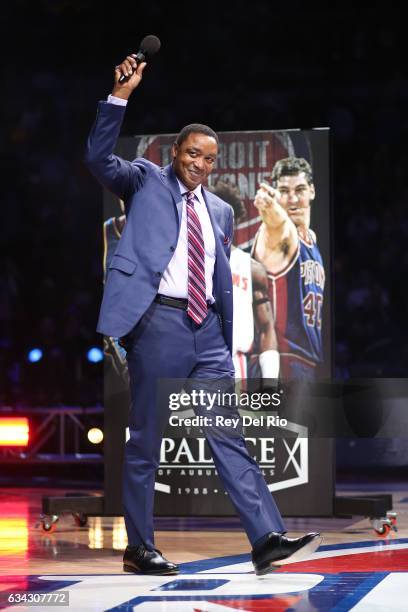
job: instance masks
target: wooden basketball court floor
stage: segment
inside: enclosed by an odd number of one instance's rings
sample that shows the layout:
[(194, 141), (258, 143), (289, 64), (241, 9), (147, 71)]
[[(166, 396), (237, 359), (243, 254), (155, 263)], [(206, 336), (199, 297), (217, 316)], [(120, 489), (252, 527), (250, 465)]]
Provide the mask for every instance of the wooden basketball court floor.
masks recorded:
[[(262, 578), (255, 577), (249, 555), (250, 547), (237, 519), (159, 518), (156, 522), (156, 545), (170, 560), (182, 564), (179, 576), (151, 577), (123, 573), (121, 559), (127, 542), (123, 519), (119, 517), (89, 517), (87, 526), (77, 527), (71, 515), (61, 516), (53, 533), (44, 533), (39, 522), (42, 496), (62, 493), (54, 490), (0, 488), (0, 609), (26, 610), (61, 610), (80, 611), (131, 610), (138, 612), (224, 612), (235, 610), (252, 612), (272, 610), (308, 611), (313, 610), (408, 611), (408, 483), (392, 488), (394, 508), (398, 513), (397, 530), (381, 537), (374, 532), (368, 519), (361, 517), (341, 519), (331, 518), (287, 519), (289, 534), (294, 536), (309, 531), (320, 530), (324, 538), (322, 546), (307, 560), (285, 566)], [(363, 494), (386, 492), (373, 486)]]

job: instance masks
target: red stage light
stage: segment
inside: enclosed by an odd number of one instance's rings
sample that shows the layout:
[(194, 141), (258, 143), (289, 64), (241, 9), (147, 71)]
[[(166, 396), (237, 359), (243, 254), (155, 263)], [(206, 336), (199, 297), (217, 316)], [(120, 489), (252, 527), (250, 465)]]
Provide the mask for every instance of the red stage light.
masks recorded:
[(28, 445), (29, 437), (29, 425), (28, 418), (24, 417), (0, 417), (0, 446), (12, 446), (25, 447)]

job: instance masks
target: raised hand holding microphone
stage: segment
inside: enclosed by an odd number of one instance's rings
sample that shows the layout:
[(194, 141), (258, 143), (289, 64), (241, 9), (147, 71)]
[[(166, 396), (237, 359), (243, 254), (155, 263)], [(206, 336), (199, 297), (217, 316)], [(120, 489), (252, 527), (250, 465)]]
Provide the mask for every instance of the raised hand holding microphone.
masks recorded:
[(141, 42), (137, 53), (128, 55), (124, 61), (119, 65), (115, 67), (115, 86), (113, 95), (127, 100), (134, 89), (139, 85), (146, 62), (146, 58), (157, 53), (161, 47), (161, 43), (158, 37), (154, 35), (147, 35)]
[[(115, 83), (112, 92), (113, 96), (127, 100), (133, 91), (140, 83), (142, 79), (143, 71), (146, 65), (146, 62), (137, 63), (135, 54), (131, 54), (126, 57), (121, 64), (115, 67)], [(125, 79), (121, 78), (125, 75)]]

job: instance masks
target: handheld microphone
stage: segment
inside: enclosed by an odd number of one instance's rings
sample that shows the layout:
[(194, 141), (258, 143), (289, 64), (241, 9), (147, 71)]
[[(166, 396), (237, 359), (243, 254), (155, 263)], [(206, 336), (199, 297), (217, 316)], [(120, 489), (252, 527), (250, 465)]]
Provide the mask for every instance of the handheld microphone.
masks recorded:
[[(147, 56), (151, 56), (158, 52), (161, 46), (161, 43), (158, 37), (154, 35), (145, 36), (141, 43), (137, 54), (132, 54), (138, 64), (146, 60)], [(119, 83), (122, 83), (131, 77), (122, 74), (119, 79)]]

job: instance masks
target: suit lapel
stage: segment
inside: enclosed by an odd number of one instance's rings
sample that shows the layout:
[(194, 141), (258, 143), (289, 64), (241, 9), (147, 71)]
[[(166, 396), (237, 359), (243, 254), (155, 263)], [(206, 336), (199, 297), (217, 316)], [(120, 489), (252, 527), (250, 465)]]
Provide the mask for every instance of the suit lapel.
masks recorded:
[(169, 189), (173, 198), (175, 206), (177, 210), (178, 220), (178, 225), (180, 229), (181, 222), (182, 210), (183, 202), (179, 187), (173, 168), (172, 164), (170, 164), (165, 167), (160, 169), (160, 177), (165, 186)]
[(210, 192), (207, 191), (203, 188), (202, 192), (206, 203), (215, 238), (217, 255), (220, 253), (219, 249), (222, 249), (222, 243), (224, 235), (219, 223), (219, 206), (217, 202), (213, 198)]

